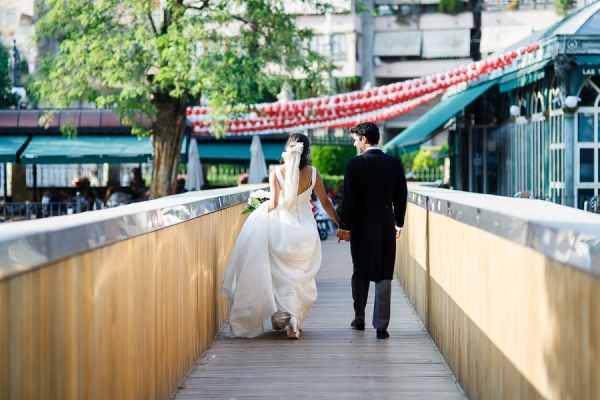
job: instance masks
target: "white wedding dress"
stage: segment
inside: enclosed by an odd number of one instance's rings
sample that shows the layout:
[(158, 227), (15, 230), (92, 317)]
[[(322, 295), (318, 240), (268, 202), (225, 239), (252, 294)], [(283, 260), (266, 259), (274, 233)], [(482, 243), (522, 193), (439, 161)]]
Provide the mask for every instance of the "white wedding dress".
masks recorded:
[[(269, 213), (267, 201), (252, 212), (242, 228), (227, 266), (220, 293), (227, 299), (231, 311), (229, 320), (230, 328), (229, 337), (254, 337), (264, 332), (266, 326), (277, 325), (275, 321), (283, 321), (291, 315), (296, 317), (300, 328), (309, 314), (317, 295), (315, 276), (321, 265), (321, 245), (310, 199), (316, 180), (316, 169), (312, 167), (311, 182), (308, 189), (297, 195), (297, 173), (295, 187), (284, 180), (279, 168), (275, 171), (281, 190), (278, 208)], [(286, 188), (293, 198), (287, 198)]]

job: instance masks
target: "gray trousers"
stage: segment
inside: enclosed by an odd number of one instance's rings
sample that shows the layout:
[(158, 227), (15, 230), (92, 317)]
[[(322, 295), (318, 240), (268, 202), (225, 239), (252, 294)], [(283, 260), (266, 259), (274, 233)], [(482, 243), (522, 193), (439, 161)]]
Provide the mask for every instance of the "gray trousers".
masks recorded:
[[(391, 280), (384, 280), (375, 283), (375, 300), (372, 325), (376, 329), (387, 329), (390, 318), (391, 290)], [(353, 302), (355, 314), (355, 318), (365, 319), (365, 310), (367, 302), (370, 282), (361, 278), (355, 268), (351, 280)]]

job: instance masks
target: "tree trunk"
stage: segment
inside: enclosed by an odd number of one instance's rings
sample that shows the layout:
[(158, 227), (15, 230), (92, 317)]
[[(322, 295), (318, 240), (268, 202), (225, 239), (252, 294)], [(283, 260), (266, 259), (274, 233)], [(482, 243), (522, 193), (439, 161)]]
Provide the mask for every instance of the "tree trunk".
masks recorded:
[(185, 133), (186, 115), (186, 101), (182, 98), (174, 98), (164, 93), (156, 93), (152, 102), (156, 110), (156, 120), (153, 126), (153, 174), (151, 186), (151, 198), (155, 199), (169, 195), (175, 194), (176, 182), (176, 178), (180, 161), (180, 154), (182, 142)]

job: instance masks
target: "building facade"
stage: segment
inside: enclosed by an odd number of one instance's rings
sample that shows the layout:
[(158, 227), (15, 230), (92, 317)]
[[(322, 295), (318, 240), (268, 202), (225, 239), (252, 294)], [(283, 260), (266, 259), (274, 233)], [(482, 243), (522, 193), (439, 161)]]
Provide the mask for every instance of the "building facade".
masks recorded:
[[(451, 185), (458, 190), (509, 196), (517, 195), (552, 201), (556, 203), (588, 209), (591, 201), (600, 194), (600, 3), (594, 3), (570, 15), (562, 21), (513, 45), (511, 49), (520, 49), (537, 42), (539, 48), (515, 64), (493, 73), (460, 93), (447, 96), (441, 103), (461, 103), (447, 113), (438, 116), (439, 123), (416, 139), (409, 139), (404, 132), (387, 145), (388, 150), (392, 151), (427, 140), (428, 136), (445, 129), (449, 131), (451, 166)], [(425, 115), (422, 119), (430, 118), (439, 111), (433, 108), (431, 115)], [(418, 121), (413, 128), (417, 130), (422, 121)]]

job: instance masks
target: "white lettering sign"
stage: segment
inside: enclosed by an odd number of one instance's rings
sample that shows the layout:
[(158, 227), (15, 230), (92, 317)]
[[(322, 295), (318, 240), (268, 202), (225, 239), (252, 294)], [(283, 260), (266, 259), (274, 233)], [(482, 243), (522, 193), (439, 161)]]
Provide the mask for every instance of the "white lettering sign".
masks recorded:
[(583, 69), (582, 72), (583, 75), (595, 75), (597, 74), (597, 70), (593, 68), (588, 68), (590, 69)]

